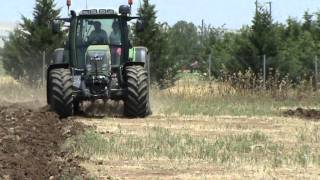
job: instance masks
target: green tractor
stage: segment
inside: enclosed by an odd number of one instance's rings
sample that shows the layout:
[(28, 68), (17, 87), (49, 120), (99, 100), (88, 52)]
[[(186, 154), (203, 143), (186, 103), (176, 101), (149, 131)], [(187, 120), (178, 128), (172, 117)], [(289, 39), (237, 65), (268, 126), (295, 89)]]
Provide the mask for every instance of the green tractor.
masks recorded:
[(56, 49), (54, 53), (53, 63), (48, 67), (47, 74), (47, 100), (48, 104), (59, 116), (63, 118), (75, 115), (80, 109), (80, 104), (85, 101), (93, 101), (101, 99), (105, 101), (110, 100), (118, 101), (122, 100), (124, 105), (124, 115), (132, 118), (145, 117), (150, 114), (149, 91), (149, 74), (148, 70), (149, 62), (148, 50), (144, 47), (132, 47), (129, 38), (129, 31), (128, 22), (132, 20), (136, 19), (136, 31), (143, 32), (143, 23), (140, 18), (131, 16), (131, 6), (123, 5), (119, 7), (119, 13), (112, 9), (97, 9), (83, 10), (79, 12), (71, 11), (69, 17), (59, 19), (52, 24), (53, 32), (57, 33), (62, 32), (62, 25), (68, 26), (68, 37), (64, 48)]

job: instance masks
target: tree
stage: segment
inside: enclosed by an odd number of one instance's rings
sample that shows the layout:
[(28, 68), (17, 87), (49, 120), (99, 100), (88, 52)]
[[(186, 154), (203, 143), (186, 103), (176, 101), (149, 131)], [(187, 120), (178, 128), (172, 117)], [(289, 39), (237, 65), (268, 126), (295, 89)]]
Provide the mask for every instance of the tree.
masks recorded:
[(161, 84), (165, 79), (171, 79), (176, 75), (174, 75), (176, 71), (172, 69), (172, 63), (168, 58), (168, 42), (167, 44), (168, 36), (167, 31), (169, 27), (166, 23), (156, 23), (157, 18), (156, 14), (155, 5), (150, 4), (149, 0), (143, 0), (143, 4), (138, 10), (138, 15), (142, 17), (144, 22), (144, 32), (138, 32), (134, 31), (134, 45), (147, 47), (151, 56), (150, 69), (151, 67), (151, 79)]
[(170, 28), (167, 23), (162, 23), (164, 24), (159, 24), (158, 41), (159, 45), (158, 49), (153, 52), (158, 56), (155, 61), (152, 61), (152, 66), (151, 70), (153, 71), (153, 77), (155, 81), (159, 84), (161, 88), (172, 85), (175, 80), (175, 77), (177, 73), (179, 67), (177, 65), (176, 61), (172, 59), (169, 55), (170, 53), (170, 49), (169, 32)]
[(297, 40), (301, 34), (302, 32), (301, 24), (295, 19), (291, 18), (290, 16), (287, 21), (287, 28), (285, 30), (285, 38), (291, 38)]
[(42, 54), (45, 50), (47, 56), (46, 57), (47, 63), (48, 63), (53, 51), (57, 47), (61, 45), (64, 38), (63, 34), (53, 34), (49, 27), (49, 23), (56, 19), (60, 13), (60, 9), (57, 9), (54, 0), (36, 0), (36, 4), (33, 12), (33, 16), (34, 16), (32, 20), (22, 15), (22, 22), (20, 25), (20, 27), (15, 29), (14, 32), (9, 35), (9, 40), (5, 42), (2, 55), (3, 59), (3, 65), (7, 73), (17, 79), (23, 79), (28, 81), (26, 82), (32, 83), (40, 79), (42, 74)]
[(170, 58), (172, 62), (173, 60), (177, 66), (187, 66), (195, 62), (196, 61), (200, 61), (199, 57), (200, 53), (200, 40), (198, 35), (197, 28), (193, 23), (189, 23), (185, 21), (178, 21), (169, 31), (169, 40), (168, 38), (169, 44), (169, 60)]
[(312, 15), (308, 13), (310, 12), (306, 11), (303, 17), (304, 21), (303, 26), (302, 24), (302, 29), (305, 31), (310, 31), (312, 30), (313, 22), (312, 17), (313, 19), (313, 15)]
[[(234, 58), (237, 63), (239, 64), (237, 69), (233, 69), (233, 70), (244, 71), (248, 69), (252, 70), (256, 73), (258, 73), (261, 67), (261, 61), (260, 63), (261, 55), (261, 49), (258, 48), (262, 48), (263, 45), (259, 47), (257, 47), (260, 43), (256, 38), (256, 44), (251, 41), (253, 41), (252, 36), (254, 36), (251, 28), (249, 27), (243, 27), (240, 31), (239, 35), (235, 37)], [(236, 73), (238, 73), (235, 71), (231, 71)]]
[[(263, 55), (265, 55), (269, 57), (273, 57), (277, 55), (277, 51), (278, 45), (277, 38), (275, 34), (275, 26), (273, 23), (272, 17), (270, 13), (267, 9), (260, 7), (256, 13), (255, 17), (253, 19), (252, 32), (250, 38), (250, 40), (254, 47), (257, 49), (258, 53), (258, 58), (256, 59), (251, 59), (251, 61), (254, 61), (253, 66), (249, 67), (256, 73), (257, 73), (259, 72), (262, 66), (262, 62), (261, 60)], [(272, 64), (268, 64), (271, 65), (272, 67)]]
[(142, 45), (147, 47), (151, 51), (156, 49), (158, 44), (154, 41), (158, 38), (157, 37), (159, 30), (158, 25), (156, 22), (157, 17), (156, 14), (155, 5), (151, 4), (150, 4), (149, 0), (143, 0), (143, 4), (142, 5), (138, 10), (138, 16), (142, 17), (144, 26), (144, 32), (135, 32), (135, 36), (134, 43), (137, 45)]

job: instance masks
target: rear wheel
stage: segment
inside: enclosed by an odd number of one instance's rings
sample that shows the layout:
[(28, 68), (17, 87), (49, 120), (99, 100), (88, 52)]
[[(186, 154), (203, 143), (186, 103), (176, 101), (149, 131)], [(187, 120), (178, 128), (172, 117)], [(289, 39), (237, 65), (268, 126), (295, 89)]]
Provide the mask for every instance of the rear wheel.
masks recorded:
[(148, 77), (147, 72), (144, 67), (140, 66), (127, 66), (125, 70), (126, 76), (127, 92), (126, 97), (124, 101), (124, 114), (128, 117), (136, 118), (139, 117), (145, 117), (150, 114), (149, 97)]
[(51, 71), (50, 70), (48, 81), (49, 79), (48, 86), (48, 97), (50, 100), (50, 105), (51, 107), (60, 117), (65, 118), (74, 114), (74, 105), (73, 90), (72, 85), (73, 87), (72, 77), (69, 69), (55, 69)]

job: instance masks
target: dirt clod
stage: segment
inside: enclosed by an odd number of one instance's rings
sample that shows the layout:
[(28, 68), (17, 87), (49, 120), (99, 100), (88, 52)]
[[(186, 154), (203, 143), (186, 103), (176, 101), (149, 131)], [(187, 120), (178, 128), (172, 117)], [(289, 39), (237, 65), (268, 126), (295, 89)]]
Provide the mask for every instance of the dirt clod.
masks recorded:
[(69, 120), (60, 120), (57, 115), (44, 109), (36, 110), (27, 109), (21, 106), (14, 104), (15, 105), (4, 106), (0, 106), (0, 179), (30, 179), (34, 180), (41, 179), (57, 179), (65, 177), (71, 177), (80, 176), (80, 178), (84, 171), (73, 158), (71, 155), (65, 156), (66, 152), (61, 152), (60, 147), (68, 137), (75, 135), (79, 131), (81, 130), (81, 126)]
[(312, 109), (308, 109), (298, 108), (294, 110), (288, 110), (284, 111), (284, 115), (287, 116), (296, 116), (301, 118), (305, 118), (315, 120), (320, 120), (320, 110)]

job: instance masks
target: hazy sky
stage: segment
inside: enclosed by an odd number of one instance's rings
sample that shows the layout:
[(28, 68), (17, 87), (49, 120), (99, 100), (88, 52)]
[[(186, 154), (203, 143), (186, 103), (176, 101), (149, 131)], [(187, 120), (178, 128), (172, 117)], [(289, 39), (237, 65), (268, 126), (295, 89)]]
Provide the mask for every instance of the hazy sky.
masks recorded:
[[(225, 27), (232, 29), (236, 29), (245, 24), (250, 24), (255, 8), (254, 4), (255, 0), (198, 0), (194, 1), (190, 0), (151, 0), (151, 2), (156, 4), (158, 19), (160, 21), (166, 21), (171, 25), (180, 20), (184, 20), (191, 21), (198, 25), (201, 25), (201, 19), (205, 20), (207, 24), (211, 24), (215, 26), (220, 26), (226, 23)], [(316, 11), (320, 9), (320, 0), (271, 0), (273, 7), (273, 16), (276, 21), (284, 22), (288, 16), (301, 18), (305, 10), (308, 10), (312, 12)], [(35, 0), (0, 0), (4, 3), (0, 7), (0, 21), (5, 22), (10, 22), (19, 21), (21, 14), (31, 18)], [(117, 7), (121, 4), (126, 4), (128, 0), (88, 0), (89, 8), (100, 7)], [(72, 8), (77, 10), (85, 8), (86, 4), (86, 0), (73, 0), (73, 4)], [(63, 7), (63, 13), (66, 14), (65, 1), (67, 0), (56, 0), (59, 7)], [(134, 0), (135, 5), (134, 10), (139, 6), (141, 0)], [(260, 0), (261, 5), (268, 0)]]

